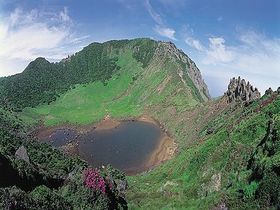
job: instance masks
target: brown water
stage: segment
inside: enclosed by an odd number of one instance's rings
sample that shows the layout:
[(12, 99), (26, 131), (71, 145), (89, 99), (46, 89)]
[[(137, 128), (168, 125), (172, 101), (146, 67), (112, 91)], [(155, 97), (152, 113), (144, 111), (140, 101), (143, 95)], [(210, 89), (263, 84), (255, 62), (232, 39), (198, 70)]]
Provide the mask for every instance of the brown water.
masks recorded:
[(60, 147), (69, 143), (77, 143), (78, 151), (78, 155), (92, 166), (97, 167), (104, 165), (110, 164), (114, 167), (126, 171), (134, 171), (141, 170), (159, 144), (163, 134), (160, 128), (154, 124), (140, 121), (123, 121), (117, 128), (102, 130), (95, 130), (82, 134), (78, 134), (75, 130), (67, 129), (56, 129), (45, 141), (56, 147)]

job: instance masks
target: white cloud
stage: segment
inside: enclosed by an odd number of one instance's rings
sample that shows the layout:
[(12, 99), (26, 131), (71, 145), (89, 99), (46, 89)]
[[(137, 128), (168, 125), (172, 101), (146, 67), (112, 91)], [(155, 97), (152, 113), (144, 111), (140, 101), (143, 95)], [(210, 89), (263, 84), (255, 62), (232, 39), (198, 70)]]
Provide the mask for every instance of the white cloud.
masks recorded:
[(176, 31), (172, 28), (166, 26), (163, 22), (163, 20), (160, 14), (159, 14), (153, 9), (152, 5), (151, 5), (149, 0), (146, 0), (144, 4), (147, 10), (152, 18), (157, 24), (154, 28), (155, 31), (160, 35), (164, 37), (168, 38), (172, 40), (176, 40), (175, 35)]
[[(225, 40), (221, 37), (209, 38), (209, 46), (207, 47), (202, 46), (204, 50), (199, 50), (196, 46), (191, 43), (187, 43), (198, 51), (197, 63), (205, 76), (208, 83), (212, 86), (223, 86), (224, 88), (214, 92), (214, 95), (221, 95), (226, 89), (230, 77), (236, 76), (234, 77), (240, 76), (251, 82), (263, 93), (267, 88), (272, 87), (274, 90), (280, 86), (280, 38), (270, 38), (263, 34), (252, 31), (244, 31), (240, 33), (239, 38), (240, 43), (236, 45), (226, 45)], [(215, 87), (211, 88), (215, 90)]]
[(60, 11), (59, 15), (62, 21), (66, 22), (71, 21), (71, 19), (68, 14), (68, 11), (67, 6), (66, 8), (65, 6), (63, 11)]
[(221, 37), (212, 37), (214, 38), (209, 38), (209, 48), (206, 53), (207, 53), (207, 55), (204, 61), (207, 64), (215, 64), (221, 62), (228, 63), (226, 62), (231, 62), (234, 58), (234, 53), (226, 48), (225, 44), (225, 40)]
[(173, 40), (176, 40), (175, 35), (175, 30), (171, 28), (161, 26), (157, 25), (156, 26), (154, 30), (159, 34), (164, 37), (166, 37)]
[(162, 25), (163, 25), (163, 22), (161, 16), (155, 11), (151, 5), (149, 0), (146, 0), (144, 5), (145, 5), (146, 8), (150, 15), (157, 24)]
[(194, 38), (190, 36), (188, 36), (185, 40), (186, 44), (187, 44), (191, 47), (205, 54), (205, 58), (204, 56), (203, 61), (205, 64), (209, 64), (226, 63), (232, 61), (234, 58), (234, 52), (227, 48), (225, 44), (225, 40), (221, 37), (212, 37), (208, 39), (209, 41), (209, 46), (207, 47), (203, 46), (203, 45), (199, 40)]
[(191, 37), (187, 37), (185, 40), (186, 43), (190, 46), (194, 48), (199, 51), (204, 51), (205, 49), (205, 48), (200, 42), (200, 41)]
[(72, 26), (73, 24), (66, 7), (59, 11), (50, 11), (34, 9), (28, 12), (25, 12), (19, 8), (16, 8), (12, 13), (5, 17), (1, 17), (0, 24), (0, 76), (5, 76), (21, 72), (30, 61), (38, 57), (45, 57), (50, 60), (58, 60), (80, 49), (80, 44), (88, 37), (76, 37), (72, 31)]

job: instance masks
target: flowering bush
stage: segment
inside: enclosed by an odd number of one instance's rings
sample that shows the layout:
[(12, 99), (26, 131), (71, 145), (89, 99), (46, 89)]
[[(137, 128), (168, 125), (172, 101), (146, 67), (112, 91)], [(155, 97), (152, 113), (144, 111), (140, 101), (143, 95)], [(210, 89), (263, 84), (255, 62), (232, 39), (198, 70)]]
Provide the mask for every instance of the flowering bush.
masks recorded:
[(101, 176), (99, 170), (97, 169), (93, 169), (89, 168), (84, 171), (84, 182), (87, 187), (93, 189), (93, 190), (102, 192), (104, 195), (106, 192), (106, 184), (105, 179)]

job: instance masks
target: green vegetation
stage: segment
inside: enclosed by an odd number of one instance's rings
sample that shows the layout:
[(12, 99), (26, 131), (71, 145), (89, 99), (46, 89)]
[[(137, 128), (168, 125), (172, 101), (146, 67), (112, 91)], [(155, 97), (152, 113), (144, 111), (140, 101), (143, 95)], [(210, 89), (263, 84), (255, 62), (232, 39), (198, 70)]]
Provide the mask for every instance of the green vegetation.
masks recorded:
[[(45, 125), (49, 126), (61, 123), (82, 124), (87, 124), (99, 121), (107, 115), (109, 115), (114, 118), (121, 118), (138, 116), (144, 113), (147, 107), (162, 105), (166, 107), (171, 106), (175, 106), (179, 109), (184, 109), (196, 105), (199, 101), (194, 92), (190, 91), (190, 85), (192, 89), (195, 89), (191, 80), (186, 84), (180, 81), (180, 78), (176, 71), (179, 66), (176, 62), (171, 61), (160, 64), (155, 60), (149, 60), (150, 64), (148, 68), (142, 68), (143, 64), (136, 60), (134, 53), (131, 49), (131, 47), (127, 47), (118, 55), (116, 65), (120, 68), (105, 83), (98, 81), (92, 83), (75, 85), (68, 91), (62, 94), (55, 101), (48, 104), (42, 104), (34, 108), (28, 107), (24, 109), (21, 118), (32, 124), (39, 120), (43, 117)], [(140, 41), (136, 40), (133, 46), (136, 47), (143, 42), (151, 45), (150, 41), (145, 39)], [(149, 50), (151, 48), (146, 48), (142, 51)], [(168, 80), (167, 84), (161, 85)]]
[[(125, 177), (119, 172), (109, 166), (105, 168), (100, 172), (104, 178), (110, 177), (110, 187), (103, 192), (96, 190), (89, 189), (84, 183), (83, 172), (87, 165), (85, 162), (76, 157), (68, 157), (59, 151), (46, 144), (39, 143), (38, 141), (27, 135), (25, 127), (15, 114), (0, 109), (0, 169), (1, 173), (0, 186), (0, 209), (81, 209), (106, 209), (111, 208), (116, 209), (124, 207), (126, 203), (121, 194), (122, 192), (118, 190), (118, 182), (125, 181)], [(23, 147), (27, 150), (28, 160), (21, 157), (17, 157), (15, 154), (19, 147)]]
[(100, 81), (105, 84), (108, 79), (110, 79), (113, 73), (118, 71), (119, 67), (116, 62), (118, 61), (117, 55), (121, 53), (126, 48), (130, 48), (133, 53), (133, 55), (139, 62), (143, 62), (143, 66), (146, 66), (151, 59), (157, 44), (156, 42), (148, 39), (137, 39), (129, 42), (129, 46), (125, 44), (129, 41), (124, 40), (123, 42), (113, 41), (107, 42), (102, 44), (98, 43), (93, 43), (86, 47), (81, 51), (65, 59), (58, 63), (51, 63), (43, 58), (38, 58), (29, 64), (23, 73), (4, 78), (1, 82), (0, 87), (0, 105), (6, 107), (12, 108), (14, 110), (20, 110), (26, 107), (33, 107), (43, 103), (49, 103), (55, 100), (59, 94), (64, 93), (76, 84), (83, 84), (96, 81)]
[[(133, 59), (131, 54), (125, 54), (119, 57), (118, 65), (122, 67), (118, 74), (113, 75), (111, 79), (107, 81), (105, 86), (102, 82), (91, 83), (86, 85), (76, 85), (71, 90), (64, 94), (50, 105), (44, 104), (35, 108), (37, 109), (27, 108), (24, 111), (24, 116), (26, 117), (31, 115), (36, 116), (37, 113), (41, 116), (45, 116), (45, 121), (46, 125), (52, 125), (65, 122), (74, 123), (79, 123), (84, 124), (101, 120), (107, 113), (115, 117), (135, 116), (139, 114), (138, 108), (133, 100), (134, 95), (127, 96), (127, 90), (133, 82), (133, 77), (138, 71), (138, 73), (142, 71), (142, 69), (137, 62)], [(129, 71), (132, 67), (133, 71)]]
[[(66, 123), (75, 124), (87, 124), (97, 122), (107, 115), (119, 119), (147, 114), (155, 118), (167, 129), (178, 145), (177, 153), (174, 158), (162, 164), (149, 172), (134, 176), (127, 177), (129, 188), (127, 192), (128, 208), (133, 209), (209, 209), (224, 206), (230, 209), (278, 209), (280, 204), (279, 140), (280, 124), (280, 97), (275, 92), (270, 96), (266, 95), (246, 107), (241, 104), (235, 106), (227, 105), (223, 98), (202, 103), (204, 98), (187, 74), (179, 76), (178, 69), (186, 73), (191, 64), (180, 61), (162, 49), (156, 48), (160, 43), (147, 39), (137, 39), (133, 40), (112, 41), (102, 44), (94, 43), (82, 51), (59, 63), (51, 64), (41, 58), (35, 61), (21, 75), (0, 79), (0, 98), (3, 105), (0, 116), (2, 128), (0, 134), (0, 160), (7, 162), (9, 170), (16, 176), (16, 188), (9, 184), (0, 190), (0, 200), (2, 205), (12, 200), (20, 200), (19, 205), (41, 206), (47, 209), (60, 207), (64, 209), (81, 207), (85, 209), (96, 208), (108, 208), (112, 205), (122, 206), (121, 192), (114, 189), (108, 196), (104, 196), (85, 187), (81, 176), (86, 164), (77, 158), (70, 158), (44, 144), (39, 144), (26, 134), (30, 125), (34, 125), (41, 120), (48, 126)], [(113, 177), (117, 186), (119, 180), (124, 181), (125, 176), (114, 169), (110, 167), (100, 171), (103, 177)], [(14, 157), (15, 151), (22, 145), (26, 148), (32, 165)], [(33, 183), (32, 189), (27, 192), (26, 187), (20, 183)], [(60, 186), (60, 180), (70, 175), (71, 179)], [(45, 77), (46, 81), (54, 80), (49, 88), (44, 81)], [(52, 189), (53, 178), (58, 185)], [(54, 66), (61, 66), (60, 70), (53, 70)], [(16, 113), (7, 110), (23, 110)], [(36, 70), (38, 75), (31, 77)], [(62, 75), (54, 73), (59, 71)], [(52, 202), (46, 202), (47, 198)]]
[[(203, 123), (199, 135), (195, 137), (195, 142), (193, 142), (190, 134), (193, 124), (188, 121), (183, 121), (185, 126), (180, 127), (174, 122), (169, 122), (179, 118), (168, 118), (170, 121), (164, 121), (171, 132), (178, 134), (177, 138), (189, 144), (180, 143), (181, 147), (177, 156), (149, 173), (133, 177), (128, 177), (131, 188), (130, 189), (128, 198), (131, 209), (145, 208), (182, 209), (186, 207), (189, 209), (210, 209), (220, 205), (224, 205), (231, 209), (253, 209), (276, 208), (279, 204), (279, 180), (280, 176), (279, 172), (278, 155), (280, 151), (278, 147), (280, 141), (279, 136), (280, 96), (259, 110), (267, 96), (263, 98), (247, 107), (237, 106), (233, 108), (227, 107), (222, 111), (207, 119), (203, 111), (211, 112), (212, 108), (220, 101), (209, 103), (195, 109), (199, 113), (192, 121), (196, 122), (195, 128), (200, 128), (199, 123)], [(211, 134), (205, 133), (208, 128), (212, 128), (215, 131)], [(158, 113), (158, 116), (164, 119), (166, 113)], [(180, 117), (188, 117), (187, 113), (181, 112)], [(186, 126), (190, 126), (191, 128), (184, 130)], [(185, 137), (186, 133), (190, 135)]]
[[(41, 120), (47, 125), (54, 125), (60, 123), (75, 123), (86, 124), (98, 121), (108, 114), (113, 117), (118, 118), (138, 116), (148, 111), (151, 107), (174, 106), (181, 110), (191, 107), (198, 103), (189, 90), (188, 85), (181, 82), (176, 70), (181, 66), (169, 59), (159, 63), (158, 59), (151, 59), (156, 56), (155, 51), (158, 43), (148, 39), (135, 39), (137, 40), (112, 41), (102, 44), (94, 43), (78, 53), (58, 63), (51, 63), (40, 57), (30, 64), (22, 74), (1, 79), (0, 86), (1, 115), (0, 140), (0, 165), (6, 174), (2, 174), (0, 197), (1, 208), (36, 209), (69, 209), (76, 208), (91, 209), (118, 208), (125, 207), (125, 201), (123, 197), (123, 192), (119, 191), (119, 184), (124, 182), (125, 177), (116, 170), (109, 167), (101, 170), (102, 177), (112, 177), (113, 188), (106, 195), (98, 193), (87, 188), (83, 182), (83, 171), (87, 164), (77, 158), (67, 157), (57, 150), (45, 144), (40, 144), (32, 137), (27, 132)], [(16, 151), (23, 146), (26, 150), (29, 158), (28, 162), (15, 156)]]

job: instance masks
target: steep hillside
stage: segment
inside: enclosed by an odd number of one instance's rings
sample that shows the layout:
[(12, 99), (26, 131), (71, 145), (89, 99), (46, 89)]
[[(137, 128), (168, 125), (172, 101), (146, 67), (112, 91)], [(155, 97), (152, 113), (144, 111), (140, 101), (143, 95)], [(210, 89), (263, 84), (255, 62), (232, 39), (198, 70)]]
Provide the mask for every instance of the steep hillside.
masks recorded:
[[(159, 85), (167, 75), (178, 74), (173, 76), (173, 80), (178, 80), (175, 77), (179, 77), (181, 81), (189, 87), (191, 97), (198, 101), (206, 101), (209, 97), (207, 88), (201, 77), (200, 73), (195, 65), (183, 52), (178, 50), (172, 43), (158, 42), (148, 39), (136, 39), (132, 40), (111, 41), (103, 43), (93, 43), (86, 47), (81, 51), (57, 63), (51, 63), (43, 58), (38, 58), (29, 64), (23, 73), (8, 77), (3, 79), (0, 84), (0, 104), (3, 106), (9, 105), (16, 109), (21, 109), (27, 107), (33, 107), (45, 103), (49, 103), (55, 100), (59, 95), (66, 92), (78, 84), (86, 84), (99, 81), (105, 85), (114, 77), (115, 80), (118, 75), (123, 76), (124, 70), (123, 68), (127, 68), (125, 73), (131, 74), (127, 79), (131, 82), (144, 76), (149, 72), (153, 74), (147, 79), (156, 79), (151, 77), (157, 77), (157, 81), (153, 82)], [(164, 70), (168, 72), (164, 77)], [(115, 95), (120, 94), (116, 91)], [(150, 81), (146, 81), (148, 85)], [(155, 71), (162, 71), (156, 73)]]
[[(45, 185), (50, 187), (47, 180), (57, 171), (59, 179), (71, 174), (74, 165), (81, 165), (71, 182), (50, 190), (38, 188), (40, 182), (33, 187), (31, 193), (25, 193), (24, 198), (36, 203), (41, 192), (45, 195), (53, 195), (52, 199), (62, 201), (61, 205), (71, 205), (75, 207), (81, 204), (86, 207), (88, 198), (95, 200), (89, 205), (122, 205), (122, 192), (118, 191), (118, 181), (114, 182), (113, 199), (108, 195), (103, 203), (102, 196), (96, 199), (80, 180), (84, 163), (55, 151), (51, 152), (48, 146), (22, 140), (30, 138), (24, 133), (29, 126), (40, 122), (47, 126), (63, 124), (89, 124), (97, 122), (106, 117), (119, 119), (147, 115), (157, 120), (177, 143), (177, 151), (173, 158), (150, 171), (134, 176), (127, 177), (129, 188), (126, 196), (129, 209), (269, 209), (278, 208), (280, 199), (279, 172), (280, 88), (277, 93), (270, 90), (261, 98), (258, 90), (241, 78), (232, 79), (225, 95), (215, 100), (209, 100), (209, 93), (199, 71), (193, 61), (170, 42), (159, 42), (148, 39), (110, 41), (102, 44), (94, 43), (72, 56), (57, 63), (50, 63), (41, 57), (30, 64), (23, 73), (0, 80), (0, 99), (4, 118), (2, 140), (1, 151), (3, 161), (8, 163), (9, 168), (18, 175), (22, 168), (18, 166), (15, 152), (22, 144), (31, 153), (32, 168), (26, 168), (40, 177), (44, 177)], [(112, 176), (118, 180), (124, 176), (110, 168), (101, 173), (104, 178)], [(0, 195), (6, 195), (6, 190), (13, 195), (13, 190), (10, 184)], [(49, 155), (45, 158), (34, 152), (35, 148)], [(19, 122), (19, 132), (6, 125), (15, 124)], [(6, 137), (11, 130), (17, 133), (16, 137)], [(21, 111), (19, 112), (10, 112), (6, 110)], [(18, 183), (17, 187), (24, 190)]]
[[(128, 200), (132, 209), (142, 208), (147, 209), (230, 209), (275, 209), (280, 203), (278, 159), (280, 137), (279, 135), (280, 91), (265, 96), (248, 104), (244, 99), (227, 104), (228, 98), (227, 94), (219, 99), (205, 103), (204, 106), (198, 106), (190, 111), (184, 111), (171, 116), (166, 113), (157, 113), (157, 117), (164, 123), (171, 133), (175, 134), (180, 146), (177, 156), (149, 173), (129, 178), (130, 187)], [(244, 91), (239, 88), (235, 95), (243, 95)]]

